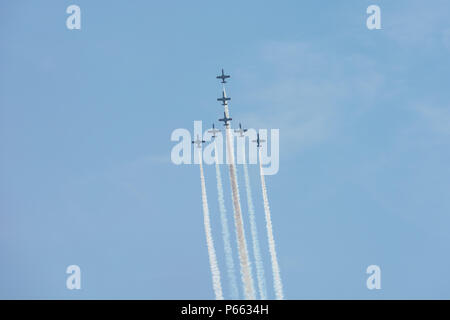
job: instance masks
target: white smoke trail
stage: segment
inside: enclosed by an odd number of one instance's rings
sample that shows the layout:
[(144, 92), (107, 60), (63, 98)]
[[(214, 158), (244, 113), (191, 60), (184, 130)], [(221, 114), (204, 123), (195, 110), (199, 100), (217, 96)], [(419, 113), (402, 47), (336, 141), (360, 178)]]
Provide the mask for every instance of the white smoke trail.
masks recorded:
[(222, 230), (223, 244), (224, 242), (225, 261), (227, 266), (227, 271), (230, 284), (231, 295), (232, 299), (238, 299), (239, 295), (235, 272), (233, 255), (232, 250), (230, 239), (230, 235), (228, 225), (228, 221), (224, 202), (224, 198), (222, 182), (221, 174), (217, 156), (217, 146), (215, 141), (215, 157), (216, 175), (218, 195), (219, 208), (221, 220)]
[(261, 151), (259, 148), (259, 155), (260, 171), (262, 190), (264, 205), (265, 214), (267, 231), (269, 250), (271, 257), (273, 275), (274, 287), (275, 291), (276, 299), (281, 300), (284, 298), (283, 293), (283, 289), (277, 257), (274, 238), (273, 234), (271, 216), (266, 187), (261, 160)]
[[(240, 262), (242, 280), (244, 285), (244, 293), (245, 299), (255, 300), (255, 294), (248, 253), (245, 236), (243, 221), (239, 197), (239, 193), (236, 175), (236, 170), (234, 164), (234, 156), (231, 137), (230, 128), (226, 126), (227, 148), (227, 152), (229, 156), (229, 171), (231, 183), (233, 203), (236, 233), (237, 234), (238, 250)], [(226, 117), (229, 117), (228, 105), (225, 105), (225, 113)]]
[(223, 300), (222, 288), (221, 285), (220, 272), (218, 266), (214, 245), (212, 235), (209, 212), (204, 175), (203, 170), (202, 159), (201, 154), (199, 149), (200, 169), (200, 173), (202, 193), (202, 199), (204, 218), (204, 225), (205, 229), (208, 252), (211, 271), (212, 277), (213, 287), (216, 299), (217, 300)]
[(263, 263), (261, 257), (259, 241), (258, 237), (256, 220), (254, 208), (253, 203), (250, 183), (249, 179), (248, 170), (246, 162), (245, 161), (243, 165), (246, 188), (248, 209), (249, 211), (249, 216), (253, 247), (254, 256), (256, 267), (256, 271), (260, 296), (261, 299), (263, 300), (267, 299), (267, 295), (265, 279)]

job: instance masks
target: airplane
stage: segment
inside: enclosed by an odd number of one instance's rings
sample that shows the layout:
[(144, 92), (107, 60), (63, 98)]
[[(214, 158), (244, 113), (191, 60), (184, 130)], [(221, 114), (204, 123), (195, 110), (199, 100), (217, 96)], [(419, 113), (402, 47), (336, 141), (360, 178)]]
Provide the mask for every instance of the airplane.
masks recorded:
[(259, 133), (257, 133), (257, 139), (252, 141), (257, 143), (257, 146), (258, 148), (261, 147), (260, 142), (264, 142), (267, 140), (260, 139)]
[(197, 148), (201, 148), (201, 144), (207, 142), (203, 140), (201, 140), (199, 139), (199, 135), (197, 135), (197, 140), (194, 141), (193, 139), (192, 144), (197, 144)]
[(225, 76), (224, 71), (222, 68), (222, 74), (216, 77), (218, 79), (222, 79), (222, 82), (220, 83), (226, 83), (225, 79), (228, 78), (230, 78), (230, 75), (226, 75)]
[(217, 98), (217, 101), (221, 101), (224, 106), (228, 103), (225, 102), (231, 100), (231, 98), (225, 96), (225, 91), (223, 91), (222, 94), (223, 95), (222, 98)]
[(215, 129), (214, 122), (212, 125), (212, 129), (207, 132), (214, 134), (212, 136), (212, 138), (215, 138), (216, 137), (216, 133), (220, 132), (220, 131), (219, 129)]
[(229, 124), (227, 123), (231, 120), (233, 119), (231, 118), (227, 118), (227, 117), (225, 113), (224, 111), (224, 118), (218, 120), (224, 122), (224, 126), (227, 126), (227, 128)]
[(234, 130), (235, 132), (240, 134), (240, 137), (243, 137), (245, 132), (247, 132), (248, 129), (243, 129), (241, 125), (241, 123), (239, 123), (239, 129), (236, 129)]

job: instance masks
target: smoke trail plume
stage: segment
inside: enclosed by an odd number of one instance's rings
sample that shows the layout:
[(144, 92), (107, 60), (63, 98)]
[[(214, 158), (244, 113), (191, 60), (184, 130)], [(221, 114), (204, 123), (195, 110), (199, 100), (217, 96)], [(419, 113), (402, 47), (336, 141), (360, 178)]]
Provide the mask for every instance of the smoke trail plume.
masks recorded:
[(203, 171), (202, 158), (200, 153), (200, 166), (200, 173), (202, 193), (202, 199), (204, 218), (204, 223), (207, 245), (210, 265), (212, 277), (213, 287), (216, 299), (217, 300), (223, 300), (222, 288), (221, 285), (220, 272), (218, 266), (214, 245), (212, 235), (209, 212), (204, 175)]
[(267, 295), (265, 279), (263, 263), (261, 257), (259, 241), (258, 237), (256, 220), (254, 208), (253, 203), (250, 183), (249, 179), (248, 170), (246, 162), (245, 161), (243, 165), (245, 181), (248, 207), (251, 232), (253, 247), (254, 257), (256, 266), (256, 270), (258, 285), (259, 292), (260, 294), (260, 298), (264, 300), (267, 299)]
[[(236, 230), (241, 271), (242, 280), (244, 285), (244, 293), (245, 299), (255, 300), (255, 294), (248, 253), (245, 236), (243, 221), (239, 197), (239, 193), (234, 162), (234, 156), (231, 137), (230, 128), (226, 126), (227, 150), (229, 157), (229, 171), (231, 183), (233, 203), (235, 226)], [(225, 111), (226, 117), (229, 117), (228, 105), (225, 105)]]
[(227, 272), (229, 280), (232, 299), (238, 299), (239, 295), (235, 272), (234, 263), (231, 244), (230, 239), (230, 235), (228, 225), (228, 221), (224, 202), (224, 198), (221, 174), (217, 156), (217, 146), (215, 141), (215, 159), (216, 175), (218, 195), (219, 208), (222, 228), (222, 235), (223, 239), (225, 256), (225, 260), (227, 267)]
[(283, 289), (277, 257), (274, 238), (273, 234), (271, 216), (266, 187), (261, 160), (261, 151), (259, 148), (259, 155), (260, 171), (262, 190), (264, 205), (266, 223), (267, 233), (268, 238), (269, 250), (271, 257), (273, 275), (274, 287), (275, 291), (276, 299), (281, 300), (284, 298), (283, 293)]

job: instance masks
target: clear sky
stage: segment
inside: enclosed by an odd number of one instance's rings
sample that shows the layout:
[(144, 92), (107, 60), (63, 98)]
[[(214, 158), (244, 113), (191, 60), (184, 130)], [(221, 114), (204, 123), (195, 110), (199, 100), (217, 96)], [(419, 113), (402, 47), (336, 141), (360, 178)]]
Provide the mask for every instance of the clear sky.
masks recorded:
[[(345, 299), (450, 298), (450, 22), (448, 0), (409, 1), (293, 1), (18, 1), (0, 1), (0, 298), (39, 298), (214, 299), (204, 233), (198, 165), (176, 166), (170, 162), (171, 132), (178, 127), (192, 130), (194, 120), (202, 120), (209, 125), (223, 114), (218, 102), (221, 87), (215, 77), (223, 66), (232, 76), (226, 90), (232, 98), (231, 116), (248, 127), (280, 128), (280, 171), (266, 178), (285, 296), (290, 299), (317, 298)], [(216, 247), (222, 275), (225, 296), (229, 296), (220, 230), (214, 168), (206, 165), (206, 181)], [(264, 226), (261, 193), (257, 167), (249, 167), (270, 297), (274, 297)], [(82, 290), (66, 290), (66, 267), (73, 264), (81, 266)], [(380, 5), (382, 30), (366, 29), (366, 8), (372, 4)], [(66, 8), (73, 3), (81, 7), (81, 30), (66, 29)], [(373, 264), (381, 266), (381, 290), (366, 289), (366, 268)], [(222, 166), (227, 209), (232, 222), (228, 171)], [(242, 171), (239, 167), (241, 199), (245, 200)], [(248, 218), (243, 201), (247, 237), (250, 241)]]

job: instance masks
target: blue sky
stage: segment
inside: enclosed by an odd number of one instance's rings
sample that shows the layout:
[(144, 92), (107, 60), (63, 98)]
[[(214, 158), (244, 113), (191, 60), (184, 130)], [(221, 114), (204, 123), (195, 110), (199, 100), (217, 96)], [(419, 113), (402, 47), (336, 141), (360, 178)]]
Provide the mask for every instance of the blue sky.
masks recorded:
[[(193, 120), (216, 121), (222, 110), (216, 100), (221, 91), (215, 76), (222, 67), (233, 76), (226, 89), (232, 98), (231, 116), (251, 128), (280, 128), (280, 173), (266, 178), (285, 294), (288, 299), (320, 298), (341, 299), (450, 298), (450, 196), (450, 89), (450, 29), (448, 1), (351, 1), (179, 1), (167, 3), (152, 1), (2, 1), (0, 5), (0, 149), (1, 153), (0, 298), (39, 298), (214, 299), (204, 234), (198, 166), (175, 166), (170, 162), (171, 132), (178, 127), (192, 129)], [(229, 293), (226, 281), (213, 167), (206, 167), (206, 184), (225, 296)], [(257, 167), (251, 166), (250, 171), (270, 297), (273, 297)], [(83, 289), (69, 291), (65, 286), (67, 265), (80, 265)], [(82, 29), (69, 31), (66, 27), (66, 8), (73, 3), (81, 7)], [(373, 3), (381, 7), (382, 30), (366, 29), (366, 8)], [(365, 268), (372, 264), (380, 265), (382, 290), (367, 290)], [(230, 189), (226, 167), (222, 168), (228, 210), (231, 214)], [(245, 199), (241, 175), (241, 199)], [(249, 232), (247, 215), (244, 224)]]

